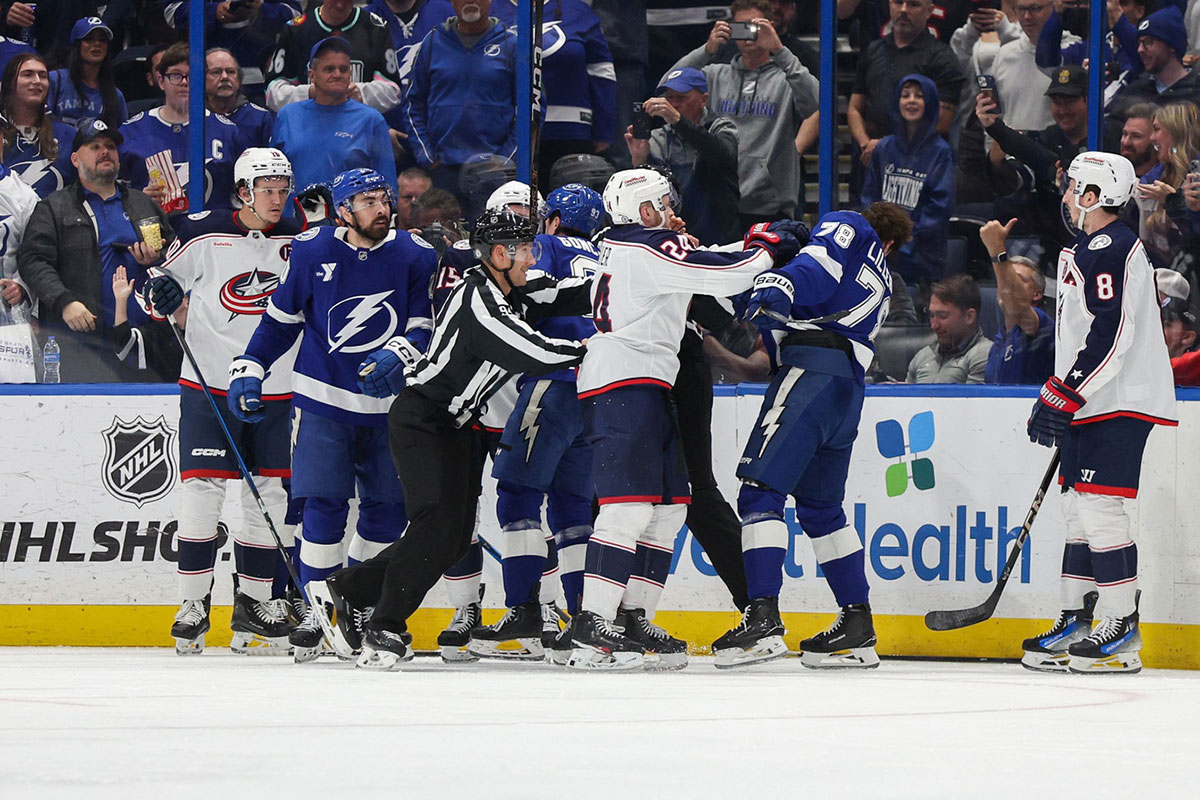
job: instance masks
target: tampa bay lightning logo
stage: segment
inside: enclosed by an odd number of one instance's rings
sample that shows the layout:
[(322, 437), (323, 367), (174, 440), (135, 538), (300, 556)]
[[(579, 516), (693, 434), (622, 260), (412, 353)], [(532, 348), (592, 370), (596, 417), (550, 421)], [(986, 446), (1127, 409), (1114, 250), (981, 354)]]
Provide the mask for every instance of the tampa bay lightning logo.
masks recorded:
[(34, 158), (24, 163), (10, 165), (11, 169), (19, 175), (23, 182), (35, 190), (40, 197), (44, 197), (51, 193), (60, 189), (65, 185), (64, 177), (60, 169), (53, 165), (50, 160), (43, 158)]
[(265, 312), (269, 298), (281, 282), (279, 276), (271, 272), (256, 268), (248, 272), (241, 273), (233, 277), (220, 288), (219, 299), (222, 307), (230, 312), (230, 322), (239, 315), (260, 315)]
[(330, 353), (337, 351), (345, 353), (366, 353), (379, 349), (396, 333), (398, 314), (391, 304), (386, 302), (393, 289), (368, 295), (348, 297), (329, 309), (327, 333)]

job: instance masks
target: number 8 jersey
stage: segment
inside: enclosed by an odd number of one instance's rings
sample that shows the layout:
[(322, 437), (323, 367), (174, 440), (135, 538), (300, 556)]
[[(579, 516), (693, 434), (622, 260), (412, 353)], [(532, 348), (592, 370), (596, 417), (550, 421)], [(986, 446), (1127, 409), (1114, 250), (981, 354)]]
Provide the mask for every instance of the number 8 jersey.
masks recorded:
[(1060, 252), (1058, 265), (1055, 375), (1087, 401), (1075, 415), (1074, 425), (1120, 416), (1129, 416), (1172, 426), (1176, 421), (1174, 381), (1163, 334), (1152, 267), (1137, 236), (1126, 224), (1117, 220), (1092, 234), (1080, 233), (1073, 244)]

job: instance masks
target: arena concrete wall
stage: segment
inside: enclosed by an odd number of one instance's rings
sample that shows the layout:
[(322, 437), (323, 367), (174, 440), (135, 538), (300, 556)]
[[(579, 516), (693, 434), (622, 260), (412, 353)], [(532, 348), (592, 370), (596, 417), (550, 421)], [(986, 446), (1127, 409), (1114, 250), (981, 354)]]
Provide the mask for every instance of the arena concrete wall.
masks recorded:
[[(939, 657), (1018, 658), (1020, 639), (1039, 630), (1058, 607), (1058, 578), (1063, 529), (1057, 494), (1048, 497), (993, 621), (960, 631), (934, 634), (922, 624), (926, 610), (972, 606), (987, 596), (1024, 518), (1051, 452), (1028, 442), (1024, 429), (1034, 388), (877, 386), (869, 389), (847, 489), (846, 512), (863, 541), (882, 654)], [(170, 645), (169, 625), (176, 606), (174, 529), (178, 497), (178, 391), (174, 386), (10, 387), (0, 387), (0, 426), (5, 438), (0, 483), (0, 645)], [(1151, 667), (1200, 668), (1200, 516), (1200, 390), (1178, 390), (1180, 427), (1155, 429), (1145, 456), (1140, 500), (1130, 506), (1140, 553), (1145, 663)], [(701, 650), (738, 619), (721, 584), (686, 528), (680, 531), (659, 621)], [(827, 625), (833, 602), (802, 531), (791, 517), (792, 541), (781, 603), (792, 640)], [(736, 498), (735, 466), (762, 399), (763, 386), (718, 387), (713, 424), (715, 472), (728, 499)], [(210, 645), (225, 645), (231, 593), (232, 543), (221, 541)], [(439, 586), (412, 623), (417, 648), (430, 648), (451, 613)], [(489, 621), (499, 615), (502, 596), (498, 563), (485, 558)], [(503, 543), (486, 489), (481, 534), (500, 549)], [(242, 523), (236, 490), (230, 492), (222, 518), (232, 531)]]

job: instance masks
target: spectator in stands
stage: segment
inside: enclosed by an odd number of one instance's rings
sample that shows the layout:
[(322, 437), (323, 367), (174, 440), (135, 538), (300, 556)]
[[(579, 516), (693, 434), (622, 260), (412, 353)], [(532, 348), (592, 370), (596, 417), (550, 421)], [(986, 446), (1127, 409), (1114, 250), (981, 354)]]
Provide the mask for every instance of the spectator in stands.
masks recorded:
[(414, 220), (418, 229), (424, 230), (435, 224), (439, 224), (448, 229), (457, 231), (461, 229), (463, 215), (461, 205), (455, 196), (450, 192), (432, 187), (420, 196), (413, 204), (413, 212)]
[(0, 82), (0, 162), (34, 189), (40, 197), (45, 197), (73, 181), (75, 176), (68, 151), (74, 135), (73, 127), (57, 120), (47, 112), (45, 104), (49, 85), (49, 75), (46, 62), (37, 54), (23, 53), (11, 59)]
[(243, 70), (231, 51), (223, 48), (212, 48), (206, 52), (205, 87), (206, 106), (209, 110), (225, 117), (237, 127), (241, 140), (240, 150), (249, 147), (268, 147), (274, 123), (274, 115), (265, 108), (249, 101), (242, 91), (242, 78)]
[(397, 227), (401, 229), (408, 229), (416, 226), (412, 211), (414, 202), (432, 187), (432, 181), (427, 172), (418, 167), (410, 167), (398, 175), (398, 188), (396, 206)]
[[(1016, 7), (1017, 21), (1022, 30), (1022, 37), (1001, 45), (992, 66), (992, 72), (1008, 126), (1019, 131), (1042, 130), (1053, 123), (1051, 104), (1045, 94), (1052, 81), (1036, 64), (1036, 44), (1042, 29), (1053, 10), (1052, 0), (1018, 0)], [(1078, 37), (1064, 31), (1061, 42), (1065, 46), (1079, 41)]]
[[(144, 61), (146, 82), (151, 88), (151, 97), (147, 99), (133, 100), (128, 101), (128, 112), (130, 117), (159, 106), (163, 103), (163, 94), (158, 85), (158, 67), (165, 52), (168, 48), (169, 44), (159, 44), (152, 46)], [(127, 93), (132, 96), (133, 92)]]
[[(18, 38), (25, 28), (32, 28), (32, 46), (51, 64), (58, 65), (66, 62), (71, 43), (70, 33), (75, 22), (82, 17), (99, 17), (113, 33), (113, 41), (123, 43), (136, 26), (137, 7), (134, 0), (76, 0), (35, 3), (5, 1), (0, 4), (0, 32), (11, 38)], [(71, 146), (69, 141), (64, 146)]]
[(1120, 141), (1120, 154), (1128, 159), (1133, 164), (1136, 175), (1140, 178), (1158, 163), (1157, 154), (1152, 143), (1153, 127), (1153, 118), (1157, 107), (1147, 103), (1133, 105), (1127, 108)]
[[(229, 51), (235, 60), (246, 65), (241, 77), (246, 92), (261, 102), (265, 86), (265, 77), (261, 69), (286, 24), (301, 16), (302, 0), (242, 0), (235, 2), (228, 0), (207, 0), (206, 7), (205, 44), (210, 48), (219, 48)], [(154, 0), (163, 6), (162, 13), (167, 23), (185, 40), (189, 29), (189, 0)]]
[[(28, 300), (29, 296), (19, 276), (17, 258), (20, 246), (28, 220), (39, 199), (34, 191), (0, 163), (0, 298), (10, 307), (20, 305)], [(0, 308), (0, 313), (8, 311)]]
[(923, 75), (915, 73), (902, 78), (897, 87), (893, 123), (896, 133), (883, 138), (873, 150), (860, 198), (864, 207), (880, 200), (896, 204), (906, 210), (913, 221), (911, 239), (899, 248), (892, 258), (895, 269), (907, 283), (926, 286), (945, 273), (959, 270), (961, 265), (946, 265), (947, 232), (955, 190), (954, 156), (948, 143), (937, 134), (936, 127), (939, 111), (938, 91), (934, 82)]
[(516, 107), (520, 102), (516, 96), (516, 66), (518, 55), (515, 35), (488, 14), (491, 0), (452, 0), (457, 14), (429, 33), (423, 41), (412, 68), (410, 89), (406, 98), (405, 123), (417, 164), (430, 172), (435, 185), (463, 197), (459, 185), (459, 170), (473, 157), (485, 154), (513, 158), (516, 152)]
[(1190, 162), (1200, 154), (1200, 107), (1188, 102), (1177, 102), (1158, 107), (1153, 122), (1152, 140), (1159, 162), (1141, 177), (1135, 195), (1139, 211), (1139, 235), (1152, 261), (1158, 266), (1169, 266), (1191, 278), (1197, 277), (1191, 256), (1199, 233), (1192, 220), (1181, 189), (1188, 173)]
[(338, 37), (348, 44), (350, 56), (352, 85), (348, 96), (383, 113), (397, 107), (401, 102), (399, 66), (386, 21), (376, 15), (355, 5), (354, 0), (323, 0), (319, 4), (311, 3), (307, 13), (286, 23), (279, 35), (278, 44), (268, 64), (266, 106), (276, 114), (285, 105), (314, 98), (315, 90), (305, 80), (310, 66), (309, 55), (318, 43), (330, 37)]
[(817, 81), (790, 51), (784, 47), (767, 15), (772, 10), (768, 0), (734, 0), (731, 7), (734, 22), (757, 24), (756, 39), (736, 41), (741, 54), (725, 65), (710, 61), (732, 36), (729, 22), (716, 21), (705, 44), (685, 55), (671, 71), (689, 67), (701, 70), (706, 77), (710, 99), (707, 107), (717, 115), (730, 117), (737, 125), (739, 146), (738, 159), (741, 223), (743, 231), (755, 222), (793, 217), (799, 192), (800, 164), (794, 141), (801, 122), (817, 109)]
[(1041, 307), (1045, 290), (1045, 278), (1035, 263), (1024, 257), (1008, 257), (1006, 241), (1017, 221), (1013, 218), (1006, 226), (993, 219), (981, 228), (980, 237), (990, 255), (997, 284), (997, 298), (1003, 317), (1003, 326), (996, 334), (989, 351), (985, 371), (985, 382), (992, 384), (1043, 384), (1054, 372), (1054, 321)]
[(935, 38), (927, 28), (934, 8), (931, 0), (890, 0), (891, 30), (886, 36), (870, 43), (860, 55), (847, 113), (847, 124), (856, 148), (856, 158), (853, 162), (850, 182), (851, 202), (856, 202), (866, 167), (870, 164), (871, 153), (883, 137), (896, 132), (892, 127), (892, 110), (895, 104), (895, 88), (902, 76), (918, 73), (930, 78), (937, 87), (940, 107), (937, 128), (938, 133), (945, 136), (949, 133), (955, 110), (962, 92), (964, 77), (957, 60), (947, 45)]
[[(1082, 0), (1056, 0), (1055, 7), (1042, 29), (1037, 44), (1036, 60), (1040, 68), (1049, 69), (1064, 64), (1083, 64), (1088, 58), (1088, 42), (1084, 39), (1063, 46), (1062, 36), (1065, 27), (1082, 35), (1088, 23), (1088, 4)], [(1107, 0), (1108, 25), (1113, 37), (1105, 39), (1104, 50), (1106, 63), (1116, 61), (1121, 78), (1110, 83), (1107, 92), (1121, 89), (1125, 76), (1135, 77), (1142, 72), (1143, 65), (1138, 52), (1138, 25), (1148, 12), (1148, 0)], [(1115, 53), (1110, 44), (1115, 41)]]
[(427, 34), (455, 14), (453, 6), (449, 0), (371, 0), (363, 5), (364, 9), (377, 15), (386, 22), (396, 56), (402, 88), (407, 88), (409, 70), (417, 47)]
[[(887, 34), (894, 20), (890, 13), (894, 13), (888, 0), (837, 0), (837, 15), (839, 20), (856, 19), (859, 23), (857, 38), (862, 49)], [(972, 5), (962, 0), (937, 0), (925, 24), (932, 36), (943, 42), (950, 40), (954, 32), (962, 26)], [(814, 12), (819, 9), (819, 3), (811, 3)], [(813, 20), (814, 27), (818, 20)]]
[(71, 30), (72, 47), (68, 56), (68, 67), (51, 71), (47, 105), (50, 112), (64, 122), (76, 126), (82, 121), (101, 118), (110, 128), (117, 128), (129, 117), (124, 97), (115, 84), (111, 62), (115, 52), (112, 46), (112, 32), (97, 16), (79, 20)]
[(391, 185), (396, 185), (395, 163), (386, 122), (379, 111), (352, 99), (353, 84), (350, 47), (344, 37), (332, 36), (315, 43), (310, 54), (308, 80), (313, 98), (284, 106), (277, 114), (270, 145), (281, 150), (292, 162), (296, 187), (329, 182), (341, 172), (357, 168), (370, 168), (385, 177)]
[(1200, 103), (1200, 76), (1190, 73), (1181, 61), (1187, 52), (1188, 41), (1180, 8), (1170, 4), (1146, 17), (1138, 26), (1138, 49), (1145, 71), (1142, 77), (1128, 85), (1114, 100), (1109, 109), (1114, 118), (1123, 119), (1130, 105), (1147, 102), (1160, 105), (1173, 102)]
[[(188, 210), (187, 192), (189, 149), (189, 92), (190, 84), (189, 49), (185, 43), (178, 43), (165, 50), (158, 64), (157, 83), (164, 94), (164, 105), (136, 115), (120, 127), (124, 141), (121, 154), (121, 179), (155, 199), (169, 214)], [(204, 122), (205, 136), (205, 209), (232, 209), (234, 196), (233, 166), (240, 152), (238, 129), (229, 120), (206, 110)]]
[(916, 353), (909, 365), (906, 381), (910, 383), (953, 383), (980, 384), (984, 382), (986, 366), (991, 345), (983, 334), (979, 322), (981, 299), (979, 288), (973, 278), (965, 274), (957, 274), (933, 284), (929, 306), (930, 326), (937, 340)]
[[(796, 15), (796, 0), (769, 0), (769, 10), (764, 12), (776, 31), (782, 44), (796, 56), (809, 72), (815, 76), (819, 74), (819, 53), (791, 31)], [(735, 42), (728, 41), (713, 58), (713, 63), (728, 63), (740, 52)]]
[(1197, 314), (1190, 302), (1191, 288), (1183, 275), (1170, 269), (1160, 268), (1154, 271), (1161, 311), (1163, 330), (1177, 385), (1190, 386), (1200, 385), (1200, 340), (1197, 336)]
[(704, 245), (723, 244), (736, 240), (742, 232), (739, 220), (738, 132), (735, 123), (728, 117), (716, 115), (709, 107), (708, 83), (704, 73), (694, 68), (686, 67), (671, 71), (659, 85), (658, 95), (644, 101), (643, 110), (648, 116), (662, 121), (665, 125), (649, 132), (649, 138), (638, 138), (632, 124), (624, 134), (633, 167), (649, 164), (668, 169), (680, 187), (682, 206), (686, 209), (688, 231)]
[(956, 126), (963, 124), (974, 113), (974, 103), (977, 92), (976, 77), (982, 74), (992, 75), (993, 63), (1001, 45), (1019, 39), (1023, 30), (999, 8), (984, 8), (972, 4), (967, 22), (955, 31), (950, 41), (950, 46), (962, 69), (966, 80), (955, 118)]
[(22, 41), (14, 39), (10, 39), (0, 34), (0, 75), (2, 75), (10, 60), (17, 55), (24, 53), (33, 54), (38, 54), (35, 49)]
[[(147, 266), (158, 262), (164, 247), (169, 245), (173, 236), (167, 217), (154, 199), (117, 182), (121, 134), (96, 120), (76, 133), (71, 160), (78, 171), (78, 181), (37, 203), (29, 220), (18, 258), (21, 277), (40, 304), (39, 318), (43, 335), (54, 333), (62, 349), (61, 374), (63, 382), (162, 380), (167, 376), (138, 371), (137, 367), (147, 361), (148, 352), (173, 337), (169, 330), (149, 317), (144, 300), (129, 308), (129, 320), (145, 332), (127, 353), (115, 354), (107, 338), (114, 326), (115, 298), (111, 286), (116, 269), (122, 266), (139, 287), (146, 287)], [(148, 229), (156, 226), (159, 242)]]
[(1170, 357), (1174, 359), (1197, 349), (1197, 316), (1187, 299), (1169, 298), (1162, 307), (1161, 316), (1165, 339)]
[[(655, 55), (661, 62), (661, 68), (648, 70), (647, 65), (650, 59), (648, 41), (653, 22), (648, 21), (647, 0), (594, 0), (591, 4), (598, 17), (612, 56), (616, 81), (616, 117), (613, 134), (619, 138), (631, 122), (633, 105), (647, 95), (647, 75), (662, 76), (676, 60), (690, 48), (696, 37), (683, 38), (679, 50), (661, 49)], [(630, 165), (626, 148), (614, 147), (605, 153), (619, 169), (627, 169)], [(698, 37), (706, 34), (709, 21), (706, 17), (700, 20)], [(551, 189), (571, 181), (564, 181)]]

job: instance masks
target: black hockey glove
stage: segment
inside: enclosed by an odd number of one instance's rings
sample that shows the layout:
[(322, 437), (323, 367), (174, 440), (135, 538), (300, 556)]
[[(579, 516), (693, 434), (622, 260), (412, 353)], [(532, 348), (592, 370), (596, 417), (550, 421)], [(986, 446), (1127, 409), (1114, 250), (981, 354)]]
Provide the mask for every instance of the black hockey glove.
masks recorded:
[(173, 278), (166, 274), (161, 273), (149, 280), (147, 296), (155, 313), (164, 317), (176, 311), (182, 303), (184, 295), (181, 285)]
[(1084, 398), (1053, 375), (1042, 387), (1039, 399), (1035, 404), (1027, 425), (1027, 432), (1032, 442), (1048, 447), (1059, 446), (1063, 437), (1075, 414), (1086, 402)]

